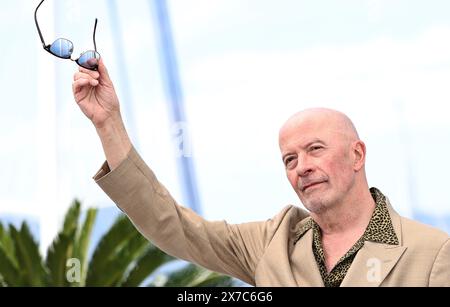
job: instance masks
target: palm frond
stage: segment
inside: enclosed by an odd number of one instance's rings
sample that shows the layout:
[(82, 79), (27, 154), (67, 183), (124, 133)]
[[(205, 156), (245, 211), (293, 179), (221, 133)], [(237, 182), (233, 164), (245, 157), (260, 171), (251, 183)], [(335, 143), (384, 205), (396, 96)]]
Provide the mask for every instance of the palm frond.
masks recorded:
[(153, 245), (150, 244), (147, 248), (146, 252), (138, 259), (133, 267), (125, 278), (119, 285), (129, 287), (135, 287), (140, 286), (143, 281), (148, 277), (157, 269), (161, 266), (171, 261), (175, 260), (175, 258), (165, 253)]
[(3, 227), (3, 226), (0, 222), (0, 229), (1, 227), (0, 234), (0, 244), (3, 248), (3, 250), (6, 255), (9, 259), (14, 265), (15, 267), (19, 267), (17, 261), (15, 257), (15, 250), (13, 241), (7, 229)]
[[(67, 212), (63, 225), (47, 252), (45, 264), (39, 252), (38, 245), (31, 234), (28, 225), (24, 222), (19, 231), (11, 224), (7, 230), (0, 222), (0, 286), (139, 286), (158, 269), (163, 265), (176, 259), (166, 254), (150, 243), (136, 229), (126, 215), (119, 216), (97, 245), (88, 265), (88, 251), (92, 233), (98, 211), (94, 209), (88, 209), (82, 227), (78, 227), (81, 207), (80, 201), (75, 200)], [(231, 278), (190, 264), (167, 274), (161, 280), (155, 279), (150, 286), (188, 286), (192, 287), (213, 286), (233, 286), (235, 281)], [(67, 267), (69, 258), (76, 258), (79, 262), (81, 273), (79, 282), (69, 283), (67, 276)]]
[(198, 280), (192, 285), (190, 286), (195, 287), (232, 287), (236, 285), (231, 277), (214, 272), (208, 272), (210, 273), (203, 277), (203, 280)]
[(163, 286), (168, 287), (178, 287), (183, 286), (187, 287), (214, 286), (227, 286), (233, 283), (231, 277), (226, 276), (215, 273), (193, 264), (189, 264), (184, 267), (180, 269), (169, 274), (167, 279)]
[(104, 270), (100, 280), (102, 285), (109, 286), (117, 286), (124, 277), (127, 271), (129, 271), (132, 266), (140, 256), (145, 250), (149, 243), (143, 236), (136, 232), (136, 235), (132, 238), (119, 250), (117, 250), (115, 256), (110, 258), (108, 262), (108, 269)]
[(75, 236), (76, 229), (73, 229), (71, 233), (67, 234), (63, 232), (59, 233), (52, 243), (48, 250), (47, 255), (46, 264), (49, 270), (49, 284), (52, 286), (68, 286), (69, 283), (66, 276), (67, 266), (67, 260), (71, 257), (73, 248), (73, 244)]
[(20, 274), (23, 278), (27, 286), (45, 286), (48, 281), (47, 279), (48, 273), (43, 264), (41, 254), (40, 256), (38, 245), (34, 240), (27, 224), (24, 221), (19, 232), (14, 226), (10, 225), (10, 232), (15, 248), (16, 257), (18, 261)]
[(4, 249), (4, 245), (0, 244), (0, 276), (2, 280), (2, 284), (5, 286), (22, 286), (23, 284), (23, 280), (22, 282), (21, 277), (16, 265), (12, 262), (10, 258), (7, 254)]
[(126, 216), (120, 215), (106, 234), (102, 237), (95, 250), (88, 267), (88, 271), (86, 281), (86, 286), (96, 286), (101, 285), (102, 277), (108, 270), (115, 269), (111, 267), (111, 261), (117, 256), (119, 251), (128, 243), (128, 241), (135, 237), (137, 232), (135, 228)]
[(51, 286), (68, 286), (69, 284), (66, 275), (66, 268), (67, 261), (72, 255), (76, 233), (78, 225), (78, 221), (80, 213), (81, 205), (78, 200), (74, 200), (72, 204), (69, 208), (65, 216), (63, 227), (57, 235), (48, 249), (47, 253), (46, 264), (49, 270), (49, 282)]
[(92, 232), (95, 222), (98, 210), (93, 208), (89, 208), (87, 212), (84, 222), (82, 226), (79, 230), (76, 238), (73, 252), (72, 257), (78, 259), (81, 265), (81, 278), (79, 286), (84, 286), (88, 267), (88, 252), (91, 239)]
[(61, 232), (67, 235), (73, 232), (73, 229), (77, 229), (78, 223), (81, 207), (81, 205), (79, 201), (75, 199), (72, 204), (69, 208), (65, 216), (63, 227), (62, 231)]

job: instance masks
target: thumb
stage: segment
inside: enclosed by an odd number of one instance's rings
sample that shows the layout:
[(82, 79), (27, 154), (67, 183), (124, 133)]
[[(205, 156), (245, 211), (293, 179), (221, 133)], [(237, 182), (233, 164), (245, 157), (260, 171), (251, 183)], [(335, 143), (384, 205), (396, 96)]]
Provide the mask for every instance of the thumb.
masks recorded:
[(106, 67), (103, 61), (103, 58), (100, 58), (98, 64), (98, 71), (100, 75), (100, 78), (106, 81), (107, 82), (112, 83), (110, 78)]

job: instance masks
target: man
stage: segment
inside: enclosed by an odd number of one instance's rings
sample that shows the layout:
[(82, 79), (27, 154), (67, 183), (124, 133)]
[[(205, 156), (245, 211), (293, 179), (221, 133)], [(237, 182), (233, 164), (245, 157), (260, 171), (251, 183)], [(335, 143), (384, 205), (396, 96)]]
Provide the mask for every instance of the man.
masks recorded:
[(119, 102), (104, 64), (101, 59), (98, 72), (81, 69), (74, 77), (73, 89), (75, 99), (82, 111), (93, 123), (101, 140), (107, 160), (94, 178), (99, 185), (130, 218), (142, 234), (167, 253), (213, 270), (236, 277), (250, 284), (260, 286), (450, 286), (450, 240), (446, 233), (399, 216), (392, 208), (387, 198), (376, 188), (369, 189), (364, 169), (366, 149), (349, 118), (340, 112), (327, 109), (309, 109), (296, 114), (288, 120), (280, 130), (279, 143), (288, 179), (309, 213), (295, 206), (287, 206), (277, 215), (268, 221), (231, 225), (223, 221), (208, 222), (189, 209), (179, 206), (134, 149), (127, 135), (120, 113)]

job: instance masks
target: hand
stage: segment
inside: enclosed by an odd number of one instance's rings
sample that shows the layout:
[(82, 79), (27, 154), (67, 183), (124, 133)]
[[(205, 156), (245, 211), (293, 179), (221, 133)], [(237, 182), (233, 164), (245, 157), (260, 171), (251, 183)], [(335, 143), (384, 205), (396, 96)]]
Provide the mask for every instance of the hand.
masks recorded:
[(132, 146), (131, 142), (121, 119), (119, 101), (112, 82), (105, 67), (102, 58), (98, 63), (98, 71), (92, 71), (80, 67), (78, 72), (74, 74), (73, 91), (75, 100), (82, 111), (91, 121), (94, 125), (101, 140), (107, 161), (111, 170), (115, 169), (127, 156)]
[(91, 121), (97, 129), (101, 128), (111, 119), (113, 119), (118, 116), (120, 117), (120, 110), (119, 101), (112, 82), (102, 59), (100, 59), (98, 65), (98, 71), (93, 71), (80, 67), (78, 72), (74, 74), (74, 81), (72, 87), (75, 100), (82, 111)]

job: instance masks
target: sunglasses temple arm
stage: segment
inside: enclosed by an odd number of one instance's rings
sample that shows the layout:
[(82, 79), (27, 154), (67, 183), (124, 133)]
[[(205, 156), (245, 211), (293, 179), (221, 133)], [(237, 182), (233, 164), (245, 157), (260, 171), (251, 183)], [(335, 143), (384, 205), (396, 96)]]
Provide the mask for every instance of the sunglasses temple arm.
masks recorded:
[(37, 20), (37, 12), (39, 8), (44, 1), (45, 0), (42, 0), (38, 6), (37, 7), (35, 11), (34, 17), (35, 21), (35, 22), (39, 36), (44, 48), (46, 48), (46, 45), (42, 34)]
[(95, 22), (93, 34), (94, 49), (97, 53), (96, 41), (96, 37), (95, 39), (96, 33), (97, 23), (98, 21), (96, 17)]

